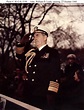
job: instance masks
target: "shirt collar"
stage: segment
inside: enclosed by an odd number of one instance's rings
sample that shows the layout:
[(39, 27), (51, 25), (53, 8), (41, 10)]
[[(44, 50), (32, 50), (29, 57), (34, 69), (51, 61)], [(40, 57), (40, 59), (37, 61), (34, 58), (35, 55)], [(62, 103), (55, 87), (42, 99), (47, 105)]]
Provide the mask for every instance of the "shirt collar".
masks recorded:
[(38, 50), (40, 51), (48, 44), (44, 44), (46, 45), (41, 46)]

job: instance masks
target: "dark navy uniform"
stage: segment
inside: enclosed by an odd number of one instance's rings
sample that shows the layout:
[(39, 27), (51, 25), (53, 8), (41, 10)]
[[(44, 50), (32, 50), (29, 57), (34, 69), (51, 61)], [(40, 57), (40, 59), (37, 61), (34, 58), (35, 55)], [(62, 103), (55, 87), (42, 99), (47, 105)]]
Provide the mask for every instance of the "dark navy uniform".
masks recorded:
[(46, 45), (41, 51), (37, 50), (34, 50), (34, 51), (36, 54), (31, 63), (31, 65), (30, 63), (27, 67), (27, 78), (28, 78), (25, 82), (24, 87), (24, 91), (25, 101), (29, 103), (30, 104), (40, 107), (44, 105), (45, 105), (46, 101), (47, 94), (48, 92), (48, 88), (51, 80), (52, 81), (56, 82), (57, 79), (58, 81), (59, 74), (60, 62), (59, 55), (57, 50), (49, 47)]

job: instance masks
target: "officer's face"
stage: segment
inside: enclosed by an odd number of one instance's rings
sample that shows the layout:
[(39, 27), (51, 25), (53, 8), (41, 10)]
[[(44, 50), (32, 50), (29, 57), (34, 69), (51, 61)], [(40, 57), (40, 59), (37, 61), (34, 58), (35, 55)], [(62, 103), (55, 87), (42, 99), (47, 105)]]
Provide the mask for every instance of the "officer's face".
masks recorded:
[(43, 33), (39, 31), (37, 31), (34, 33), (34, 37), (35, 45), (38, 49), (39, 48), (43, 45), (46, 44), (47, 38), (47, 36)]

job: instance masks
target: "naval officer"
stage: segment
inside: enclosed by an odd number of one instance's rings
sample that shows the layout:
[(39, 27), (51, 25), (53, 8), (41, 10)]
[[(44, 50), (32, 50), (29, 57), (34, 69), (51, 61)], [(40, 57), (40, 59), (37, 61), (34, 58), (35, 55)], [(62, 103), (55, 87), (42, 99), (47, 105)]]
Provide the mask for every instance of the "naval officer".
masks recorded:
[[(55, 95), (57, 94), (59, 86), (58, 81), (59, 77), (60, 61), (59, 54), (57, 50), (48, 46), (47, 44), (47, 40), (50, 34), (48, 29), (43, 26), (39, 25), (35, 27), (33, 33), (34, 41), (36, 49), (32, 49), (28, 51), (25, 55), (26, 59), (25, 70), (27, 74), (27, 77), (24, 86), (24, 99), (27, 103), (40, 108), (44, 109), (46, 106), (47, 105), (51, 105), (54, 103), (55, 99)], [(51, 107), (52, 110), (52, 105)]]

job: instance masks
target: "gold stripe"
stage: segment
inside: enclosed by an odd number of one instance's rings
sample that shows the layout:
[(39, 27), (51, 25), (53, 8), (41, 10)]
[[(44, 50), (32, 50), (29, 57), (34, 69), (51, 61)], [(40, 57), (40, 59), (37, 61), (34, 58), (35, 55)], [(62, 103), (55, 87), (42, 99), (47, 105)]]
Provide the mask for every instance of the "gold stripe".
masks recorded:
[(58, 88), (53, 87), (49, 86), (48, 90), (54, 92), (58, 93), (56, 92), (58, 92)]
[(48, 89), (49, 91), (56, 92), (57, 94), (59, 87), (59, 83), (58, 82), (50, 81), (50, 83)]

